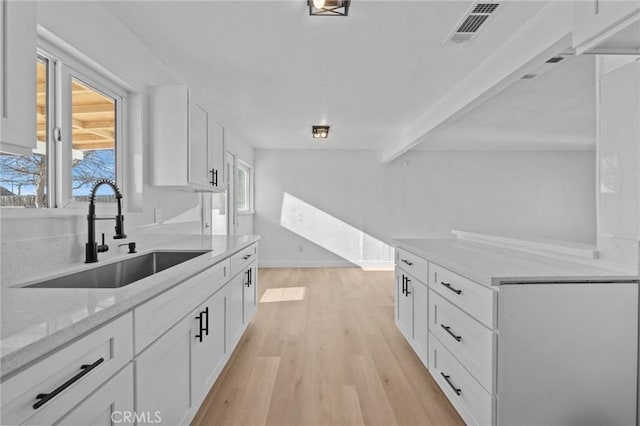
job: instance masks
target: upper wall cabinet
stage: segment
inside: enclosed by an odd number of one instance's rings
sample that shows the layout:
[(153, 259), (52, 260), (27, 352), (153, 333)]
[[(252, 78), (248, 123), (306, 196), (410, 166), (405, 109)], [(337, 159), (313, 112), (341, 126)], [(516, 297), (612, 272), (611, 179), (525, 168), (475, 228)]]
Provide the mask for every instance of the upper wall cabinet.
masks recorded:
[(0, 113), (1, 117), (0, 133), (1, 151), (6, 152), (27, 155), (36, 147), (36, 61), (37, 57), (36, 38), (36, 3), (32, 1), (16, 1), (2, 0), (0, 6), (1, 39), (0, 43), (2, 64), (0, 68), (0, 88), (1, 92)]
[(632, 54), (640, 54), (640, 0), (585, 0), (583, 1), (574, 1), (573, 45), (578, 54), (583, 53)]
[(214, 121), (205, 107), (194, 100), (188, 87), (180, 85), (156, 86), (151, 89), (150, 109), (151, 147), (151, 181), (153, 185), (176, 187), (198, 191), (221, 191), (225, 190), (223, 170), (224, 135), (222, 126)]

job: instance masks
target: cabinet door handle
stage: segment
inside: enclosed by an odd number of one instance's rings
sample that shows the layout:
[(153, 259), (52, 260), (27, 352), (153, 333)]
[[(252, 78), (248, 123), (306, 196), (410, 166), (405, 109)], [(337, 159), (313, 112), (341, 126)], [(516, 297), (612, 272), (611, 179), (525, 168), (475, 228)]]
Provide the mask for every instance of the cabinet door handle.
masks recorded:
[(203, 312), (204, 316), (206, 317), (205, 324), (203, 330), (206, 336), (208, 336), (209, 322), (209, 307), (207, 306)]
[(208, 313), (208, 307), (206, 310), (199, 313), (199, 314), (194, 318), (199, 320), (199, 333), (194, 336), (199, 339), (199, 342), (203, 342), (204, 332), (208, 327), (206, 328), (203, 326), (205, 313)]
[(446, 326), (443, 324), (441, 324), (441, 327), (450, 335), (457, 341), (460, 342), (462, 339), (462, 337), (453, 333), (450, 326)]
[(400, 260), (409, 266), (412, 266), (413, 264), (413, 262), (408, 261), (410, 260), (404, 259), (402, 259)]
[(91, 364), (84, 364), (80, 366), (81, 371), (64, 383), (50, 393), (42, 393), (37, 395), (36, 398), (38, 401), (33, 405), (33, 409), (37, 409), (72, 385), (98, 366), (105, 361), (103, 357), (102, 357)]
[(446, 288), (459, 295), (462, 294), (462, 290), (456, 289), (453, 287), (452, 287), (450, 283), (442, 282), (441, 281), (441, 285), (445, 286)]
[(406, 294), (406, 278), (404, 274), (402, 276), (402, 293), (403, 295)]
[(244, 273), (247, 275), (247, 282), (245, 283), (247, 287), (250, 287), (252, 283), (251, 282), (251, 268)]
[(406, 278), (406, 285), (405, 296), (408, 297), (411, 293), (411, 291), (409, 291), (409, 287), (408, 285), (411, 280), (407, 277)]
[(441, 374), (442, 376), (449, 385), (454, 391), (457, 395), (461, 395), (462, 391), (462, 389), (458, 388), (451, 382), (450, 377), (449, 375), (445, 375), (442, 371)]
[(211, 179), (210, 184), (213, 186), (218, 186), (218, 170), (213, 168), (210, 171), (211, 175)]

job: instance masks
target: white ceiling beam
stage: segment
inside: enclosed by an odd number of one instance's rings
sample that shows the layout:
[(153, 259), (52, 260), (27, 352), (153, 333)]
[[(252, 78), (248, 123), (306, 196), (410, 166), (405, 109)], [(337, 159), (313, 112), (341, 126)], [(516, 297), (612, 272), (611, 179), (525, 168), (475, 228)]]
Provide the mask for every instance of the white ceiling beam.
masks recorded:
[(534, 69), (554, 55), (571, 48), (572, 16), (572, 2), (558, 2), (552, 1), (503, 43), (499, 48), (477, 67), (463, 80), (428, 110), (397, 139), (381, 150), (382, 162), (390, 162), (425, 141), (428, 137), (459, 118), (511, 84), (529, 71)]

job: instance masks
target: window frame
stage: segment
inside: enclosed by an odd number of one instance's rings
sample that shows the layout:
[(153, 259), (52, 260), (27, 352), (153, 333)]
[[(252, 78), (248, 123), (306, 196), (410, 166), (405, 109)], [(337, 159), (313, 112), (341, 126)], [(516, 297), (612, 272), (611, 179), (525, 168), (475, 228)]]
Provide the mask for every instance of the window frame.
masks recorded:
[[(247, 195), (246, 198), (246, 202), (247, 208), (243, 209), (238, 209), (238, 200), (240, 194), (236, 193), (236, 210), (239, 215), (249, 215), (254, 214), (254, 184), (253, 167), (247, 163), (241, 160), (237, 160), (237, 175), (241, 170), (246, 173), (247, 177), (245, 180), (246, 191)], [(236, 182), (239, 181), (238, 176), (236, 176)]]
[[(71, 84), (72, 78), (89, 86), (98, 92), (113, 99), (115, 103), (115, 177), (119, 188), (123, 191), (126, 177), (124, 152), (126, 143), (124, 139), (127, 134), (128, 100), (129, 93), (123, 83), (103, 69), (89, 57), (75, 50), (70, 54), (68, 46), (58, 45), (38, 36), (34, 67), (39, 60), (44, 60), (47, 65), (47, 119), (46, 123), (47, 137), (47, 207), (28, 209), (0, 208), (4, 217), (20, 216), (25, 214), (35, 217), (58, 216), (65, 212), (74, 214), (86, 211), (86, 201), (74, 201), (72, 193), (72, 105)], [(61, 138), (57, 139), (59, 133)]]

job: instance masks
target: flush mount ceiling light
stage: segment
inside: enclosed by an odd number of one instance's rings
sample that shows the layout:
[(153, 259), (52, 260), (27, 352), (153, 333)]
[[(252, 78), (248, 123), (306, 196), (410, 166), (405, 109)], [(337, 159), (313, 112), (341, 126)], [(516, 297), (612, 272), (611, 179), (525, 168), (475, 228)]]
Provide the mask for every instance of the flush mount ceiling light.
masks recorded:
[(315, 125), (313, 126), (312, 127), (312, 135), (313, 139), (327, 139), (330, 126), (326, 125)]
[(309, 14), (312, 16), (347, 16), (348, 14), (350, 4), (350, 0), (306, 0), (309, 8)]

